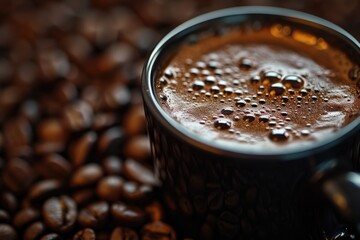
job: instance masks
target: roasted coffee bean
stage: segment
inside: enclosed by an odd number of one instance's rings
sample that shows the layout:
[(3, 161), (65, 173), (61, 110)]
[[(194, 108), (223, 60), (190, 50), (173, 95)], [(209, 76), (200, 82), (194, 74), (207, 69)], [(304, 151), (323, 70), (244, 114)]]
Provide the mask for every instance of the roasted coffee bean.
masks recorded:
[(101, 135), (98, 142), (98, 149), (99, 153), (106, 156), (113, 155), (117, 156), (121, 154), (121, 146), (123, 145), (125, 138), (124, 132), (123, 132), (122, 128), (118, 127), (113, 127), (108, 129), (104, 132)]
[(30, 190), (29, 194), (28, 195), (28, 199), (33, 202), (39, 202), (43, 201), (49, 197), (52, 196), (60, 194), (62, 192), (63, 186), (61, 182), (57, 180), (52, 180), (48, 179), (50, 180), (45, 180), (38, 182), (35, 184), (33, 186)]
[(95, 199), (96, 197), (95, 191), (91, 188), (87, 188), (89, 189), (83, 189), (79, 190), (74, 193), (73, 193), (72, 197), (74, 201), (75, 201), (77, 205), (82, 206), (87, 204)]
[(154, 197), (154, 192), (153, 187), (152, 187), (148, 185), (141, 185), (137, 183), (129, 181), (123, 184), (123, 186), (121, 194), (124, 199), (131, 203), (144, 204), (150, 202)]
[(63, 152), (65, 148), (65, 144), (62, 142), (42, 142), (40, 143), (36, 143), (34, 147), (34, 151), (35, 155), (40, 156), (48, 155), (50, 154), (59, 153)]
[(88, 128), (92, 125), (93, 117), (93, 111), (89, 104), (83, 101), (78, 101), (65, 107), (63, 114), (63, 118), (65, 126), (71, 131), (77, 132), (78, 131), (84, 130)]
[(22, 117), (16, 117), (18, 118), (10, 119), (4, 124), (3, 129), (3, 133), (5, 150), (7, 154), (8, 157), (16, 157), (18, 153), (22, 151), (22, 148), (28, 146), (32, 138), (33, 133), (32, 130), (31, 126), (26, 118)]
[(5, 209), (11, 213), (15, 212), (17, 210), (18, 206), (18, 201), (15, 196), (15, 195), (10, 192), (4, 191), (5, 192), (0, 192), (0, 207), (4, 209)]
[(150, 159), (151, 153), (150, 142), (147, 136), (143, 135), (133, 137), (127, 141), (127, 142), (124, 147), (124, 153), (125, 157), (134, 159), (140, 161), (147, 161)]
[(111, 113), (97, 113), (94, 118), (93, 124), (92, 127), (95, 131), (101, 131), (111, 127), (115, 125), (116, 123), (116, 119), (115, 114)]
[(116, 202), (111, 205), (111, 214), (117, 223), (123, 226), (130, 227), (139, 227), (146, 222), (146, 215), (144, 211), (138, 207), (127, 205), (124, 203), (120, 202)]
[(76, 217), (77, 213), (76, 204), (72, 199), (66, 196), (59, 197), (54, 197), (47, 200), (44, 204), (42, 211), (42, 215), (44, 219), (45, 224), (54, 231), (59, 233), (68, 232), (73, 227), (76, 221)]
[(103, 171), (99, 165), (94, 163), (90, 163), (90, 164), (85, 165), (78, 169), (73, 175), (70, 183), (72, 187), (80, 187), (89, 186), (97, 183), (98, 179), (99, 181), (103, 175)]
[(142, 228), (141, 233), (141, 239), (144, 240), (154, 240), (158, 239), (171, 240), (175, 240), (176, 236), (175, 232), (171, 226), (160, 221), (156, 221), (158, 222), (152, 222), (147, 224)]
[(125, 118), (123, 123), (124, 129), (127, 135), (132, 136), (146, 133), (146, 128), (145, 130), (146, 122), (144, 111), (142, 105), (135, 105), (128, 111)]
[(240, 223), (239, 218), (234, 214), (230, 212), (226, 211), (222, 213), (221, 213), (220, 217), (219, 217), (217, 225), (219, 233), (223, 236), (227, 237), (231, 237), (236, 236), (240, 229)]
[(0, 223), (8, 223), (10, 221), (10, 217), (6, 211), (2, 209), (0, 209)]
[(54, 233), (49, 233), (51, 234), (47, 234), (43, 236), (40, 240), (62, 240), (62, 239), (58, 234)]
[(103, 178), (98, 182), (97, 189), (96, 191), (99, 197), (103, 200), (110, 201), (114, 202), (120, 200), (121, 195), (123, 186), (123, 179), (117, 176), (108, 176)]
[(71, 160), (71, 161), (75, 167), (78, 167), (82, 165), (86, 162), (97, 139), (97, 136), (95, 132), (90, 131), (85, 134), (81, 137), (73, 142), (71, 144), (69, 148), (69, 156)]
[(25, 208), (21, 210), (15, 215), (13, 222), (14, 226), (18, 229), (22, 229), (26, 227), (31, 224), (40, 219), (40, 214), (38, 210), (31, 208)]
[(36, 222), (32, 224), (25, 230), (23, 239), (26, 240), (35, 240), (41, 238), (44, 234), (46, 230), (46, 229), (45, 225), (41, 222)]
[(138, 240), (139, 238), (137, 233), (133, 230), (129, 228), (119, 227), (115, 227), (111, 234), (110, 240)]
[[(131, 98), (131, 93), (127, 87), (121, 83), (116, 82), (112, 84), (109, 84), (105, 89), (105, 90), (103, 94), (104, 108), (106, 110), (120, 110), (129, 105)], [(120, 50), (117, 48), (113, 48), (115, 51)], [(123, 55), (123, 52), (118, 54)], [(110, 54), (115, 54), (114, 52)]]
[(41, 121), (37, 126), (36, 132), (38, 137), (39, 141), (44, 142), (62, 142), (66, 140), (68, 135), (67, 130), (66, 132), (63, 124), (62, 121), (56, 118), (49, 118)]
[(5, 167), (5, 168), (2, 173), (2, 179), (5, 186), (7, 188), (13, 192), (17, 194), (21, 194), (25, 192), (31, 184), (33, 181), (35, 177), (34, 173), (30, 165), (25, 161), (21, 159), (12, 159)]
[(96, 202), (89, 205), (85, 208), (80, 211), (77, 219), (79, 224), (84, 227), (97, 228), (99, 228), (103, 226), (107, 222), (109, 215), (109, 205), (107, 202), (103, 201), (101, 202)]
[(37, 167), (39, 173), (42, 177), (50, 179), (56, 179), (63, 182), (67, 180), (71, 174), (72, 168), (71, 164), (65, 159), (61, 156), (61, 155), (53, 153), (55, 154), (49, 154), (45, 156), (44, 157), (44, 158)]
[(95, 232), (91, 229), (90, 228), (86, 228), (82, 230), (81, 230), (76, 233), (72, 239), (75, 240), (95, 240), (97, 239), (96, 236)]
[(153, 171), (148, 167), (143, 164), (139, 163), (139, 162), (132, 159), (126, 159), (124, 163), (122, 174), (131, 180), (132, 180), (141, 184), (146, 184), (152, 186), (158, 186), (159, 182), (154, 175)]
[(165, 219), (165, 211), (163, 207), (159, 202), (155, 201), (146, 206), (145, 209), (146, 214), (148, 215), (150, 220), (154, 222), (159, 221), (164, 221)]
[(120, 175), (122, 171), (122, 165), (123, 167), (122, 161), (121, 159), (115, 156), (111, 156), (104, 158), (102, 161), (102, 166), (106, 174), (111, 175)]
[(0, 223), (0, 239), (9, 240), (17, 240), (18, 238), (16, 231), (10, 225), (6, 224), (4, 224)]

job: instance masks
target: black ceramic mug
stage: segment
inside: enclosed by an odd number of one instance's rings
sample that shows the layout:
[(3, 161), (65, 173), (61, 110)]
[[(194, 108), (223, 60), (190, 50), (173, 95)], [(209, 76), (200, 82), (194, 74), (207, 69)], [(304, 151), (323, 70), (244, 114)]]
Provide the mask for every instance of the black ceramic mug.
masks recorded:
[(278, 148), (261, 151), (255, 151), (250, 149), (219, 146), (215, 143), (199, 137), (171, 118), (162, 108), (155, 91), (155, 80), (157, 73), (174, 53), (179, 45), (193, 35), (210, 29), (219, 30), (228, 25), (264, 25), (278, 23), (297, 27), (324, 37), (344, 50), (352, 61), (360, 64), (360, 44), (345, 31), (331, 23), (307, 14), (289, 10), (267, 7), (239, 7), (209, 13), (188, 21), (175, 29), (162, 39), (152, 52), (144, 68), (142, 83), (143, 97), (156, 172), (163, 184), (164, 199), (172, 214), (172, 219), (184, 237), (190, 236), (203, 239), (323, 239), (323, 230), (334, 227), (328, 205), (332, 206), (341, 217), (353, 228), (359, 228), (360, 210), (360, 178), (356, 171), (359, 164), (360, 138), (360, 117), (335, 133), (330, 138), (316, 142), (310, 146), (303, 146), (286, 150)]

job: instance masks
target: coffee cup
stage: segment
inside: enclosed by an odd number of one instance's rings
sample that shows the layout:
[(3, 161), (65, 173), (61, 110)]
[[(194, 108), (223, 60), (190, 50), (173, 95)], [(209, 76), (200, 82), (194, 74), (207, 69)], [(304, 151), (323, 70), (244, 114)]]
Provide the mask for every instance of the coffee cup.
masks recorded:
[(360, 72), (360, 44), (346, 31), (327, 21), (308, 14), (290, 10), (270, 7), (237, 7), (208, 13), (190, 20), (176, 28), (163, 38), (154, 49), (143, 69), (142, 91), (155, 170), (162, 183), (162, 192), (174, 223), (183, 235), (203, 239), (322, 239), (325, 231), (334, 227), (338, 223), (332, 212), (356, 232), (360, 229), (360, 176), (356, 172), (359, 166), (360, 136), (359, 100)]

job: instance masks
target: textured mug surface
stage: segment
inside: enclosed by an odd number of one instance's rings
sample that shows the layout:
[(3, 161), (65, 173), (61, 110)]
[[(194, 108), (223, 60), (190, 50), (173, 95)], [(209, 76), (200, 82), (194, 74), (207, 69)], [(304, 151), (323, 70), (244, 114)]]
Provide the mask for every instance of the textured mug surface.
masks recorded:
[(309, 183), (311, 178), (321, 166), (335, 164), (338, 168), (353, 169), (358, 167), (359, 144), (360, 140), (359, 133), (360, 119), (358, 118), (328, 139), (316, 143), (312, 146), (302, 147), (288, 151), (248, 151), (244, 149), (221, 148), (212, 143), (200, 138), (172, 119), (161, 107), (155, 95), (155, 83), (156, 72), (163, 65), (179, 43), (192, 34), (213, 28), (219, 28), (231, 24), (263, 24), (282, 23), (299, 26), (315, 33), (320, 32), (349, 53), (349, 57), (355, 61), (360, 63), (360, 50), (359, 43), (342, 29), (326, 21), (304, 13), (282, 9), (263, 7), (239, 7), (206, 14), (185, 23), (168, 34), (155, 48), (148, 61), (143, 72), (142, 87), (144, 103), (156, 172), (163, 184), (164, 200), (172, 213), (173, 220), (185, 237), (191, 236), (203, 239), (321, 239), (325, 231), (337, 224), (327, 206), (317, 199)]

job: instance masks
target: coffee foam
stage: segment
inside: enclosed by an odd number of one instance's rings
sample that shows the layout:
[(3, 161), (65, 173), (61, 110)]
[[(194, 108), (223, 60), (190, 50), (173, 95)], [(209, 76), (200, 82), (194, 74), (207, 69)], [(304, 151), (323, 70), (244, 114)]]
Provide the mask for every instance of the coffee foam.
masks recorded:
[(353, 120), (358, 114), (360, 103), (356, 81), (349, 79), (349, 73), (358, 67), (355, 63), (351, 62), (344, 53), (329, 45), (326, 40), (303, 31), (278, 24), (254, 31), (232, 30), (223, 35), (209, 35), (199, 36), (197, 42), (184, 44), (179, 47), (175, 55), (159, 73), (155, 88), (161, 105), (170, 116), (191, 131), (204, 138), (223, 144), (245, 144), (252, 147), (274, 146), (281, 147), (311, 143), (327, 137)]

